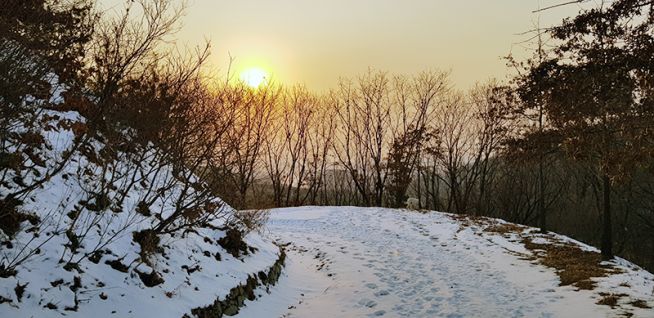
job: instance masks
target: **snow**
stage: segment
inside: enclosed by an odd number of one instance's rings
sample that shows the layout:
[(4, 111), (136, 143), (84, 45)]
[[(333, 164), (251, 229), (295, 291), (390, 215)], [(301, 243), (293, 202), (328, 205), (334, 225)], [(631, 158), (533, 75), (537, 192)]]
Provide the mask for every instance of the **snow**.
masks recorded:
[[(23, 200), (22, 210), (37, 214), (42, 221), (36, 232), (27, 231), (30, 225), (26, 222), (10, 247), (0, 246), (0, 263), (6, 264), (35, 251), (34, 255), (18, 266), (16, 275), (0, 279), (0, 298), (12, 301), (0, 304), (0, 317), (130, 317), (179, 317), (191, 313), (191, 309), (212, 304), (217, 298), (224, 299), (232, 288), (245, 282), (249, 275), (268, 270), (278, 258), (280, 251), (270, 240), (256, 233), (250, 233), (245, 239), (246, 243), (258, 250), (236, 259), (216, 242), (226, 234), (221, 229), (233, 216), (233, 209), (216, 197), (215, 202), (221, 205), (211, 223), (214, 228), (199, 228), (194, 232), (161, 235), (161, 244), (165, 253), (154, 256), (150, 265), (139, 261), (140, 246), (133, 242), (131, 233), (152, 227), (159, 220), (135, 212), (144, 192), (140, 183), (130, 189), (123, 203), (101, 213), (89, 210), (79, 201), (88, 199), (88, 189), (99, 189), (102, 174), (118, 176), (114, 184), (119, 190), (128, 172), (136, 168), (134, 161), (128, 154), (119, 154), (120, 159), (104, 170), (79, 153), (75, 153), (62, 170)], [(43, 149), (47, 167), (52, 168), (73, 143), (74, 134), (65, 121), (84, 123), (84, 118), (75, 112), (61, 112), (45, 110), (41, 115), (47, 129), (41, 131), (47, 143)], [(150, 208), (165, 217), (174, 211), (176, 199), (183, 186), (172, 177), (172, 167), (165, 166), (159, 174), (146, 173), (142, 176), (145, 182), (167, 189)], [(155, 269), (166, 282), (154, 287), (146, 287), (135, 271), (148, 273)], [(70, 242), (65, 233), (70, 228), (80, 237), (81, 245), (76, 254), (63, 247)], [(127, 273), (117, 271), (104, 262), (118, 259), (130, 268)], [(96, 264), (84, 257), (99, 247), (106, 252)], [(141, 171), (153, 171), (154, 159), (139, 161)], [(25, 176), (25, 180), (35, 180), (45, 174), (46, 168), (36, 168), (38, 172), (33, 172)], [(79, 263), (80, 270), (64, 270), (64, 264), (70, 260)], [(12, 192), (12, 185), (0, 185), (0, 199)], [(16, 286), (28, 284), (20, 301), (15, 291)], [(70, 211), (79, 211), (81, 216), (75, 222), (66, 214)], [(94, 139), (90, 145), (96, 152), (104, 145)], [(81, 278), (81, 285), (74, 291), (75, 276)], [(55, 305), (56, 309), (43, 308), (49, 304)], [(0, 242), (8, 239), (0, 232)], [(200, 269), (196, 271), (185, 270), (184, 267)], [(120, 194), (110, 191), (111, 198)], [(221, 260), (216, 259), (215, 254), (220, 254)], [(152, 147), (150, 153), (158, 151)]]
[[(247, 304), (238, 317), (598, 317), (613, 317), (627, 313), (637, 317), (654, 317), (654, 310), (637, 308), (626, 304), (627, 300), (642, 299), (654, 305), (654, 276), (621, 258), (612, 263), (624, 273), (596, 279), (598, 287), (593, 291), (579, 290), (570, 286), (559, 286), (559, 279), (554, 270), (520, 256), (531, 254), (515, 236), (484, 232), (481, 226), (467, 224), (449, 214), (433, 212), (426, 213), (376, 208), (332, 207), (303, 207), (273, 210), (268, 225), (269, 234), (281, 243), (289, 243), (286, 270), (278, 285), (260, 299)], [(630, 299), (621, 300), (622, 306), (615, 308), (596, 304), (602, 293), (626, 293)], [(566, 237), (555, 235), (559, 239), (579, 245), (583, 249), (593, 249)], [(537, 238), (539, 243), (546, 243), (546, 238)], [(528, 233), (536, 229), (524, 228)]]
[[(0, 305), (0, 317), (182, 317), (194, 308), (206, 306), (226, 296), (230, 289), (245, 282), (248, 275), (267, 270), (279, 258), (279, 248), (272, 241), (286, 247), (287, 258), (283, 276), (268, 294), (262, 289), (257, 290), (258, 300), (247, 302), (238, 317), (593, 317), (612, 317), (628, 314), (638, 317), (654, 317), (654, 310), (633, 307), (627, 302), (641, 299), (654, 307), (654, 275), (620, 258), (608, 263), (622, 272), (596, 279), (597, 289), (580, 292), (571, 286), (560, 286), (556, 271), (526, 257), (534, 254), (523, 245), (518, 233), (499, 234), (483, 230), (487, 225), (444, 213), (355, 207), (304, 207), (272, 210), (269, 221), (263, 233), (250, 233), (244, 240), (258, 251), (236, 259), (215, 242), (226, 234), (221, 229), (235, 212), (219, 198), (214, 200), (223, 206), (211, 224), (217, 229), (204, 228), (183, 234), (161, 236), (161, 245), (166, 249), (148, 264), (138, 262), (140, 247), (132, 240), (132, 233), (151, 227), (158, 220), (134, 212), (143, 195), (141, 184), (130, 189), (123, 204), (115, 207), (115, 212), (96, 213), (85, 208), (79, 201), (87, 199), (89, 188), (98, 187), (102, 174), (122, 175), (134, 168), (134, 159), (125, 154), (106, 171), (81, 154), (75, 154), (62, 171), (24, 199), (22, 209), (37, 214), (42, 220), (37, 236), (23, 228), (12, 247), (1, 246), (0, 261), (5, 262), (25, 255), (26, 251), (39, 251), (17, 267), (17, 275), (0, 279), (0, 300), (11, 300)], [(84, 118), (74, 112), (42, 111), (47, 128), (42, 132), (48, 145), (41, 150), (46, 158), (60, 159), (73, 143), (74, 134), (63, 121), (84, 123)], [(172, 167), (165, 167), (159, 174), (145, 173), (141, 176), (150, 184), (168, 188), (168, 193), (156, 199), (151, 208), (165, 216), (172, 212), (181, 187), (172, 177)], [(97, 264), (85, 258), (80, 264), (80, 271), (64, 269), (61, 260), (78, 259), (99, 245), (107, 252)], [(569, 243), (589, 252), (597, 249), (561, 235), (541, 235), (534, 233), (531, 241), (540, 244)], [(78, 232), (89, 228), (77, 253), (73, 254), (63, 246), (69, 242), (64, 231), (70, 228)], [(154, 287), (146, 287), (134, 270), (159, 272), (166, 282)], [(616, 308), (596, 304), (601, 297), (599, 293), (626, 294)], [(139, 161), (140, 169), (151, 172), (157, 150), (151, 147), (145, 159)], [(104, 262), (118, 259), (130, 267), (127, 273), (115, 270)], [(47, 169), (37, 168), (23, 177), (27, 180), (38, 178)], [(75, 210), (84, 215), (72, 224), (66, 212)], [(28, 283), (22, 299), (18, 299), (14, 288)], [(11, 184), (0, 185), (0, 198), (11, 192)], [(90, 145), (98, 152), (103, 144), (95, 139)], [(72, 287), (78, 275), (82, 284), (75, 293)], [(75, 298), (80, 306), (71, 312), (65, 308), (75, 306)], [(507, 224), (500, 220), (486, 220), (495, 224)], [(536, 231), (525, 226), (522, 234)], [(47, 165), (52, 168), (56, 160), (48, 160)], [(43, 308), (48, 304), (56, 305), (56, 309)], [(194, 272), (183, 268), (200, 268)]]

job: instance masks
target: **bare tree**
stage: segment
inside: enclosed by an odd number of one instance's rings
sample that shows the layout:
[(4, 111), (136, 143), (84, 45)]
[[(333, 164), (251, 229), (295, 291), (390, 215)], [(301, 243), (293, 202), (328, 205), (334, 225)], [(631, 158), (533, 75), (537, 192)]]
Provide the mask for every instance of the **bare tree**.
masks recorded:
[(338, 91), (332, 93), (330, 100), (337, 113), (340, 124), (336, 133), (334, 149), (339, 162), (349, 173), (365, 205), (382, 205), (387, 175), (387, 168), (384, 159), (390, 145), (392, 133), (392, 103), (390, 93), (391, 87), (386, 73), (369, 70), (366, 74), (360, 77), (357, 82), (342, 80)]
[(331, 147), (334, 120), (329, 114), (330, 110), (322, 104), (321, 99), (313, 95), (300, 85), (286, 90), (280, 100), (279, 114), (274, 121), (275, 128), (266, 142), (266, 150), (267, 154), (265, 164), (273, 188), (274, 200), (278, 206), (291, 206), (304, 204), (308, 200), (315, 203), (322, 184), (326, 166), (328, 153)]
[[(402, 207), (407, 197), (407, 192), (414, 176), (416, 171), (420, 168), (421, 155), (427, 141), (437, 137), (436, 132), (427, 125), (431, 118), (437, 106), (449, 89), (448, 85), (448, 72), (422, 72), (416, 77), (410, 80), (403, 77), (395, 77), (393, 82), (394, 90), (394, 115), (396, 124), (393, 126), (395, 130), (393, 139), (388, 158), (388, 165), (391, 177), (389, 189), (394, 201), (392, 205), (396, 207)], [(421, 190), (419, 184), (417, 190)]]
[(277, 105), (281, 90), (272, 82), (255, 89), (247, 87), (243, 82), (233, 85), (223, 86), (221, 100), (231, 109), (235, 109), (235, 120), (225, 134), (226, 152), (222, 157), (226, 159), (223, 165), (228, 170), (226, 174), (238, 191), (238, 196), (235, 206), (240, 208), (245, 206), (248, 192), (261, 166), (261, 152), (270, 127), (273, 111)]
[(102, 117), (104, 112), (116, 110), (120, 105), (115, 104), (112, 99), (119, 91), (123, 81), (137, 77), (142, 74), (159, 61), (165, 39), (176, 31), (185, 7), (184, 1), (179, 7), (174, 7), (171, 0), (138, 0), (129, 2), (122, 11), (117, 12), (113, 17), (105, 16), (97, 26), (95, 31), (95, 35), (89, 46), (90, 55), (87, 64), (91, 75), (88, 85), (96, 99), (96, 103), (99, 108), (97, 116)]

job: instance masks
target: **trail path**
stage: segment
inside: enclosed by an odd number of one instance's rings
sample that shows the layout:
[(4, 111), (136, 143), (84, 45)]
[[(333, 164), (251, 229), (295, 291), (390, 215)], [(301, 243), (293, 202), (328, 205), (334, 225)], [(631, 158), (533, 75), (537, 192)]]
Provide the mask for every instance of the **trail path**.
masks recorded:
[[(595, 305), (599, 296), (593, 291), (577, 291), (572, 287), (560, 287), (558, 278), (552, 269), (521, 258), (513, 252), (529, 253), (517, 240), (481, 233), (444, 214), (438, 213), (423, 214), (414, 212), (385, 209), (311, 207), (274, 210), (267, 229), (278, 242), (288, 244), (288, 262), (285, 276), (271, 293), (250, 304), (241, 312), (240, 317), (611, 317), (621, 312), (606, 306)], [(654, 317), (654, 313), (642, 310), (635, 312), (637, 317)]]

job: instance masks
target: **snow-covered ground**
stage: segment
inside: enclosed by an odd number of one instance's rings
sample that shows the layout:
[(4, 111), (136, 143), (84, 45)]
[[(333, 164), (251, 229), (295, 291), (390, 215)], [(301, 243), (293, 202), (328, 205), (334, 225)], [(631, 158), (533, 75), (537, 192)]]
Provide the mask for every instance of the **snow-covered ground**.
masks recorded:
[[(25, 222), (15, 238), (0, 234), (0, 264), (17, 264), (15, 273), (0, 278), (0, 317), (180, 317), (191, 314), (192, 309), (213, 304), (216, 299), (224, 300), (233, 288), (259, 272), (268, 270), (279, 258), (279, 249), (272, 240), (285, 247), (288, 255), (283, 277), (268, 295), (263, 288), (256, 289), (257, 300), (247, 302), (238, 317), (524, 317), (654, 317), (654, 309), (639, 308), (629, 303), (639, 300), (641, 307), (654, 306), (654, 275), (618, 258), (612, 265), (621, 272), (596, 279), (597, 289), (579, 291), (573, 286), (562, 286), (554, 269), (541, 265), (520, 238), (532, 229), (518, 228), (521, 233), (498, 233), (486, 230), (489, 224), (504, 224), (498, 220), (482, 221), (435, 212), (423, 213), (405, 210), (343, 207), (307, 207), (273, 210), (264, 234), (251, 233), (244, 239), (251, 248), (249, 255), (234, 257), (216, 242), (225, 236), (225, 226), (233, 216), (233, 210), (218, 198), (214, 198), (218, 208), (209, 226), (182, 233), (161, 234), (160, 251), (145, 262), (139, 254), (140, 246), (134, 242), (133, 233), (151, 228), (173, 212), (183, 185), (173, 175), (172, 168), (153, 159), (138, 160), (121, 153), (108, 169), (89, 159), (102, 151), (103, 144), (96, 140), (89, 144), (90, 149), (76, 151), (60, 172), (46, 179), (42, 185), (24, 197), (21, 209), (39, 217), (38, 227)], [(47, 112), (43, 118), (47, 128), (40, 132), (47, 144), (42, 150), (47, 161), (24, 175), (23, 179), (30, 181), (45, 175), (72, 146), (75, 124), (84, 124), (84, 119), (75, 112)], [(107, 187), (109, 198), (125, 197), (99, 213), (89, 203), (91, 191), (101, 188), (101, 180), (114, 180), (113, 187)], [(532, 243), (568, 242), (590, 252), (594, 249), (565, 237), (529, 234)], [(148, 188), (159, 189), (150, 207), (160, 218), (139, 211)], [(129, 179), (128, 171), (141, 170), (140, 181), (121, 192), (121, 180)], [(600, 293), (620, 295), (616, 308), (595, 304), (603, 297)], [(157, 273), (164, 281), (149, 288), (139, 273)], [(4, 199), (17, 185), (0, 183), (0, 197)], [(148, 159), (157, 151), (153, 148), (144, 153)], [(125, 268), (113, 268), (117, 261)], [(66, 263), (77, 266), (64, 269)]]
[[(261, 299), (248, 303), (238, 317), (493, 317), (615, 317), (619, 316), (654, 317), (654, 309), (637, 308), (626, 303), (638, 299), (654, 305), (654, 275), (620, 259), (614, 265), (624, 273), (596, 279), (598, 287), (593, 290), (579, 290), (571, 286), (559, 286), (559, 279), (554, 270), (523, 257), (532, 253), (512, 236), (486, 232), (480, 227), (442, 213), (424, 213), (376, 208), (326, 207), (303, 207), (273, 210), (268, 227), (269, 235), (287, 245), (287, 267), (280, 283)], [(625, 294), (616, 308), (596, 304), (601, 298), (600, 293)], [(580, 243), (572, 242), (587, 250), (593, 249)]]
[[(134, 242), (133, 233), (152, 228), (175, 210), (177, 205), (193, 200), (194, 188), (183, 190), (184, 184), (174, 176), (171, 166), (153, 159), (136, 160), (122, 153), (105, 168), (98, 165), (80, 151), (75, 151), (60, 172), (47, 179), (41, 186), (24, 196), (20, 210), (37, 216), (41, 220), (36, 226), (24, 221), (14, 239), (0, 231), (0, 267), (15, 264), (15, 273), (0, 278), (0, 318), (47, 317), (180, 317), (191, 314), (192, 309), (213, 304), (216, 299), (224, 300), (232, 288), (245, 283), (249, 276), (255, 276), (261, 271), (267, 272), (279, 258), (280, 249), (268, 239), (251, 232), (244, 240), (250, 248), (247, 255), (233, 256), (218, 243), (226, 234), (227, 224), (233, 222), (233, 209), (218, 198), (211, 198), (216, 206), (207, 226), (160, 235), (159, 250), (146, 261), (141, 258), (139, 244)], [(76, 112), (45, 111), (42, 119), (46, 128), (37, 132), (43, 135), (46, 144), (43, 148), (45, 163), (25, 173), (24, 180), (38, 179), (56, 166), (75, 139), (72, 127), (86, 121)], [(101, 188), (100, 181), (115, 180), (107, 196), (113, 200), (111, 206), (99, 212), (88, 207), (89, 193)], [(139, 212), (139, 203), (144, 201), (149, 186), (156, 195), (149, 207), (152, 213)], [(156, 273), (163, 281), (148, 288), (140, 274)], [(0, 200), (17, 188), (14, 184), (2, 183), (0, 187)], [(93, 139), (86, 153), (100, 152), (105, 144)], [(122, 185), (135, 169), (141, 172), (131, 188)], [(182, 192), (189, 193), (185, 201), (175, 202)], [(124, 268), (114, 268), (111, 262), (118, 263)], [(78, 242), (73, 249), (71, 236)], [(72, 268), (65, 269), (65, 264), (75, 264)], [(116, 198), (125, 197), (119, 205)]]

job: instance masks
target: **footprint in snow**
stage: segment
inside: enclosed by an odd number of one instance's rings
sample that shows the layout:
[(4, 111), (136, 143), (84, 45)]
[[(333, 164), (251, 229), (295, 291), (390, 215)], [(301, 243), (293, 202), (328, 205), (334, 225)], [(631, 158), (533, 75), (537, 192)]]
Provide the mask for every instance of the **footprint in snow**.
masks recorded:
[(385, 290), (381, 290), (377, 292), (374, 295), (377, 297), (385, 296), (389, 295), (389, 291)]
[(364, 306), (369, 308), (373, 308), (373, 307), (377, 306), (377, 302), (374, 301), (369, 299), (363, 299), (358, 302), (359, 305)]

